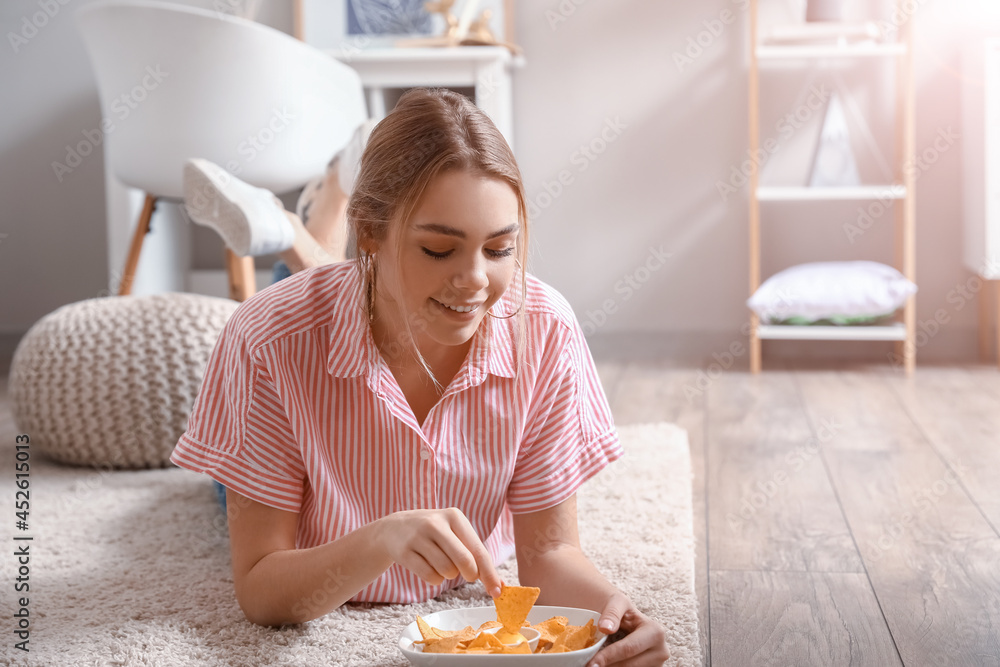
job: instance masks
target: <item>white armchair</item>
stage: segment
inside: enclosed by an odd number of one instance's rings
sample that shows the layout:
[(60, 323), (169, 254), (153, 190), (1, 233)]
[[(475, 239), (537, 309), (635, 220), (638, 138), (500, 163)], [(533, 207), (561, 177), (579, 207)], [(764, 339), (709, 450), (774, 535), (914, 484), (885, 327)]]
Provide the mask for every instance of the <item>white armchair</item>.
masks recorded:
[[(347, 141), (355, 128), (367, 117), (361, 80), (353, 69), (283, 33), (251, 21), (208, 10), (147, 0), (109, 0), (88, 4), (76, 12), (79, 26), (94, 68), (102, 108), (105, 155), (113, 173), (122, 183), (146, 192), (145, 204), (132, 239), (119, 292), (128, 295), (157, 198), (180, 199), (182, 164), (191, 157), (201, 157), (217, 163), (249, 183), (281, 193), (298, 188), (323, 171), (327, 162)], [(255, 291), (252, 258), (241, 260), (227, 250), (231, 297), (242, 301)]]

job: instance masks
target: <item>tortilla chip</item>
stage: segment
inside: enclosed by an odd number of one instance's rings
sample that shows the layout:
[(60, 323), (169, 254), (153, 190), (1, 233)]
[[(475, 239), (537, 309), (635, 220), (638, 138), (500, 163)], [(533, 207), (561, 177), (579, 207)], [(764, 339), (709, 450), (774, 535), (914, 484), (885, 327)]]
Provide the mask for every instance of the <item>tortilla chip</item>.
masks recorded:
[(568, 625), (568, 619), (563, 616), (556, 616), (529, 627), (536, 630), (540, 633), (539, 643), (542, 644), (555, 642), (556, 637), (564, 631)]
[(546, 653), (564, 653), (570, 651), (563, 645), (554, 645), (541, 652)]
[(476, 632), (481, 632), (489, 629), (502, 627), (504, 625), (498, 621), (494, 620), (483, 622)]
[(526, 620), (528, 614), (540, 594), (540, 589), (536, 587), (507, 586), (503, 584), (500, 596), (494, 599), (498, 619), (509, 632), (516, 632)]
[(473, 629), (471, 626), (467, 626), (461, 630), (456, 631), (444, 630), (436, 628), (430, 628), (442, 638), (458, 637), (460, 642), (468, 641), (477, 636), (478, 631)]
[(424, 641), (431, 639), (438, 639), (441, 637), (436, 632), (422, 617), (418, 615), (416, 621), (418, 629)]
[(456, 653), (460, 652), (458, 647), (462, 640), (456, 635), (454, 636), (440, 639), (426, 644), (423, 649), (423, 653)]
[[(593, 619), (590, 619), (585, 626), (568, 626), (554, 641), (553, 650), (561, 646), (570, 651), (580, 650), (586, 647), (593, 634), (594, 626)], [(551, 652), (560, 652), (554, 650)]]
[(490, 648), (503, 649), (504, 645), (494, 634), (486, 632), (482, 632), (470, 642), (466, 647), (470, 649), (479, 648)]

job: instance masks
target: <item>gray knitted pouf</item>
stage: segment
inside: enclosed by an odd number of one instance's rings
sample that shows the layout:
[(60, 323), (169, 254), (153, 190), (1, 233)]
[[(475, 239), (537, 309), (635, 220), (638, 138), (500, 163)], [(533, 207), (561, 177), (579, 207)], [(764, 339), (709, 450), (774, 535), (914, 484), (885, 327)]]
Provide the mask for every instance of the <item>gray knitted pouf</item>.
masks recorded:
[(12, 360), (9, 385), (15, 420), (20, 432), (29, 435), (32, 446), (53, 459), (70, 464), (122, 468), (165, 467), (176, 442), (185, 429), (210, 354), (226, 321), (239, 304), (234, 301), (191, 294), (170, 293), (157, 295), (98, 298), (67, 305), (40, 319), (21, 340)]

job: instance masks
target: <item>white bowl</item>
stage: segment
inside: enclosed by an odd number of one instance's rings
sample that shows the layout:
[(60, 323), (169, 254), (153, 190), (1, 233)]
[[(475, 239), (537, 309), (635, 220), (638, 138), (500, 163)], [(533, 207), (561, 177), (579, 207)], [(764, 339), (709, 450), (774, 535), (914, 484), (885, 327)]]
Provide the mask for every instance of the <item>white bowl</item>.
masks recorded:
[[(399, 648), (413, 666), (420, 667), (435, 667), (439, 665), (462, 666), (516, 664), (520, 667), (584, 667), (603, 645), (606, 639), (604, 633), (597, 631), (598, 642), (586, 649), (565, 653), (541, 654), (480, 655), (458, 654), (424, 654), (413, 642), (422, 639), (415, 620), (403, 630), (399, 642)], [(467, 626), (478, 628), (483, 622), (496, 620), (495, 606), (457, 609), (433, 613), (422, 617), (430, 626), (446, 630), (460, 630)], [(593, 619), (595, 626), (600, 617), (598, 612), (575, 608), (548, 606), (534, 606), (528, 616), (528, 623), (535, 624), (556, 616), (565, 616), (571, 625), (585, 625), (588, 620)]]

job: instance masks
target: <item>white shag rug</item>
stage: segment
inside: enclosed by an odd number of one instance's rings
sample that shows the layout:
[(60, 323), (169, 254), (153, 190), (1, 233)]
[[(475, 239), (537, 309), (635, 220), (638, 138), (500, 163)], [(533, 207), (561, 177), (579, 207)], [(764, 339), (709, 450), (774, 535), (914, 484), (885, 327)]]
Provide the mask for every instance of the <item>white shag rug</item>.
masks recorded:
[[(135, 666), (215, 665), (336, 666), (408, 665), (397, 646), (398, 635), (417, 615), (459, 606), (479, 606), (491, 603), (480, 584), (468, 585), (427, 603), (411, 605), (348, 605), (309, 623), (277, 629), (255, 626), (245, 619), (234, 597), (225, 520), (208, 477), (182, 470), (112, 471), (68, 467), (49, 462), (36, 453), (30, 460), (31, 511), (28, 532), (15, 531), (13, 502), (8, 503), (7, 540), (0, 562), (5, 618), (0, 664), (58, 666), (120, 665)], [(580, 533), (584, 549), (597, 566), (644, 611), (666, 626), (672, 665), (700, 666), (695, 589), (691, 467), (686, 432), (671, 424), (652, 424), (620, 427), (625, 456), (585, 485), (579, 494)], [(30, 653), (15, 650), (11, 619), (19, 594), (29, 597)], [(30, 593), (13, 593), (18, 564), (11, 553), (21, 544), (30, 544)], [(13, 500), (14, 440), (5, 438), (0, 471), (5, 499)], [(500, 568), (506, 581), (517, 580), (514, 559)], [(34, 536), (31, 542), (13, 542), (13, 534)]]

